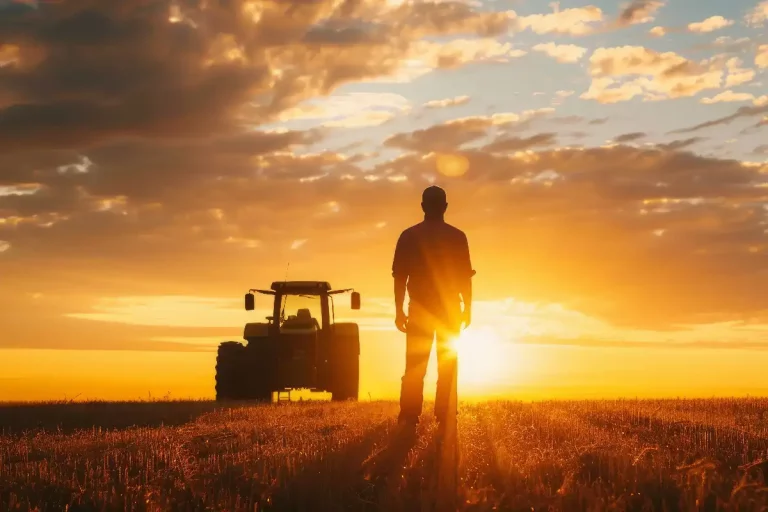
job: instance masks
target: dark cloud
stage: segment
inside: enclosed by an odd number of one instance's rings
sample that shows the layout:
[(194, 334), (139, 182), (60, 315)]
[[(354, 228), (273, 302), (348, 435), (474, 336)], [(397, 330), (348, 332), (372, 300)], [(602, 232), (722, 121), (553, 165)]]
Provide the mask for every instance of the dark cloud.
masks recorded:
[(460, 2), (422, 3), (386, 11), (377, 3), (347, 1), (340, 6), (332, 2), (261, 2), (255, 12), (245, 0), (222, 3), (195, 1), (182, 4), (166, 1), (94, 2), (90, 0), (76, 0), (47, 5), (42, 9), (0, 19), (0, 41), (18, 48), (19, 62), (0, 68), (0, 150), (31, 148), (82, 148), (123, 137), (165, 138), (202, 137), (232, 133), (273, 119), (278, 112), (314, 96), (327, 94), (343, 83), (393, 72), (407, 55), (412, 43), (427, 35), (476, 34), (487, 36), (505, 32), (506, 16), (495, 12), (478, 12)]
[(628, 133), (617, 136), (614, 140), (618, 143), (623, 143), (632, 142), (646, 137), (648, 135), (643, 132), (631, 132), (633, 133)]
[(716, 126), (728, 124), (739, 119), (753, 117), (765, 114), (768, 114), (768, 105), (763, 106), (749, 106), (741, 107), (733, 114), (686, 128), (668, 132), (671, 134), (676, 134), (691, 133)]
[(385, 146), (420, 151), (452, 151), (468, 143), (486, 136), (488, 128), (494, 123), (491, 117), (469, 117), (451, 121), (413, 132), (396, 134), (388, 138), (385, 142)]
[(687, 148), (697, 143), (708, 139), (704, 137), (693, 137), (691, 138), (676, 140), (668, 143), (656, 145), (661, 149), (670, 151), (681, 150)]
[(557, 134), (553, 133), (542, 133), (527, 137), (506, 137), (500, 138), (488, 145), (483, 147), (483, 151), (494, 152), (509, 152), (525, 150), (537, 147), (543, 147), (552, 146), (557, 143)]
[(658, 0), (631, 0), (622, 10), (619, 15), (618, 20), (619, 25), (625, 26), (634, 23), (640, 22), (646, 18), (661, 7), (662, 3)]

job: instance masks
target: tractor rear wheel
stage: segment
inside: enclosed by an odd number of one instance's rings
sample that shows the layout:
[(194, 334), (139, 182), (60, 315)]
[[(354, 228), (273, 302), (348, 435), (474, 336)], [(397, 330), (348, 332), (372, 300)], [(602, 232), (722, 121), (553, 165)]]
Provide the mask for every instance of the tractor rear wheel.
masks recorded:
[(241, 362), (244, 358), (245, 352), (245, 348), (241, 343), (233, 341), (225, 341), (220, 344), (218, 350), (216, 366), (216, 400), (218, 401), (238, 399), (241, 398), (244, 390), (244, 378), (246, 375), (242, 370)]
[(334, 332), (331, 351), (332, 355), (331, 374), (331, 392), (333, 401), (358, 400), (359, 390), (359, 358), (360, 350), (358, 325), (353, 323), (338, 323), (333, 326)]

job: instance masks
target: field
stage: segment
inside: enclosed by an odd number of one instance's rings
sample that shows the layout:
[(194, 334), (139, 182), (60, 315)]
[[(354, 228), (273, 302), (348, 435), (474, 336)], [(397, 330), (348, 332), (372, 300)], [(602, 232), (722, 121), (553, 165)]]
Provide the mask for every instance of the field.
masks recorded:
[(374, 510), (647, 511), (768, 511), (768, 486), (764, 480), (768, 457), (768, 399), (678, 400), (560, 402), (493, 402), (460, 404), (457, 422), (457, 462), (451, 461), (450, 435), (439, 450), (435, 426), (427, 408), (415, 437), (402, 436), (396, 427), (397, 404), (392, 402), (328, 403), (310, 402), (275, 405), (221, 405), (209, 402), (45, 405), (3, 406), (0, 410), (0, 510)]

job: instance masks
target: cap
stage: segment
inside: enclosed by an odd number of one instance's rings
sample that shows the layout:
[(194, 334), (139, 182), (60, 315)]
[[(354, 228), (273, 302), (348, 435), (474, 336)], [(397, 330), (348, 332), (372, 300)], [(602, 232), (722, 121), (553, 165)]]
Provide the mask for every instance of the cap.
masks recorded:
[(447, 202), (446, 192), (441, 188), (437, 186), (430, 186), (423, 191), (422, 196), (422, 201), (426, 204), (446, 204)]

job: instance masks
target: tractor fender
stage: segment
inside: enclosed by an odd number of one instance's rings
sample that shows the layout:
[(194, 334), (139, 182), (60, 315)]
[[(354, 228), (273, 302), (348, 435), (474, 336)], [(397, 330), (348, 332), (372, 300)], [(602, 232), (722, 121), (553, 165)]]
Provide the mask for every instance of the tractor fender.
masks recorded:
[(243, 338), (245, 339), (265, 337), (269, 336), (269, 324), (263, 323), (247, 323), (244, 328)]

